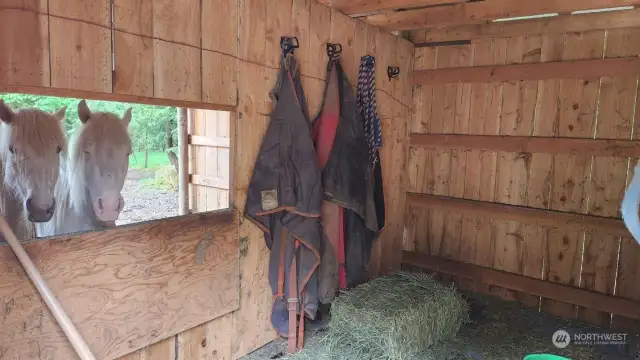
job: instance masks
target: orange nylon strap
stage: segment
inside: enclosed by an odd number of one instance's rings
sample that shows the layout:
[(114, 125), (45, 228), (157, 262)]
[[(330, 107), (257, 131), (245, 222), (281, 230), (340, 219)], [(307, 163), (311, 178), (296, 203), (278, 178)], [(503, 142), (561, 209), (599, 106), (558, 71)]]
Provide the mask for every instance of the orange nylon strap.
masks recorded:
[(296, 259), (299, 245), (299, 242), (296, 238), (295, 242), (295, 246), (293, 254), (293, 258), (289, 273), (289, 298), (287, 299), (289, 314), (289, 323), (288, 346), (288, 352), (292, 353), (296, 352), (297, 338), (297, 313), (299, 300), (297, 297), (297, 263)]
[(286, 227), (282, 227), (281, 236), (280, 253), (280, 257), (278, 277), (278, 282), (277, 295), (275, 295), (279, 298), (284, 296), (284, 282), (285, 260), (285, 253), (288, 235), (288, 231)]
[[(298, 344), (297, 342), (298, 351), (301, 351), (303, 347), (304, 343), (304, 333), (305, 315), (304, 309), (301, 309), (298, 337)], [(302, 290), (299, 297), (301, 305), (302, 307), (302, 298), (303, 300), (302, 294)]]

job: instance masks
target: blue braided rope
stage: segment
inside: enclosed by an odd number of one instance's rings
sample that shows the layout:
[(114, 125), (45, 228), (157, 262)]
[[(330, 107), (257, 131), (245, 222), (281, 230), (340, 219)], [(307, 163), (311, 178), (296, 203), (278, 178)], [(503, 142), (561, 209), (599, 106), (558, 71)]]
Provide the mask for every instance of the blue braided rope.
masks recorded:
[(369, 147), (369, 155), (372, 166), (379, 160), (376, 151), (382, 147), (381, 126), (377, 108), (375, 89), (375, 58), (371, 56), (362, 56), (358, 77), (356, 100), (359, 113), (364, 121), (365, 134)]

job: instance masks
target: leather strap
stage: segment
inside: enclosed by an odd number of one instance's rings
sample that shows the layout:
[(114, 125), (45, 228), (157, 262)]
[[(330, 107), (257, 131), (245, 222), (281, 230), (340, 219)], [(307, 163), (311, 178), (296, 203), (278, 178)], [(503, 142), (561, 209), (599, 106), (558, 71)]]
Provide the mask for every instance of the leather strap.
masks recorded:
[(277, 291), (276, 298), (284, 297), (284, 280), (286, 248), (287, 243), (288, 231), (286, 227), (282, 227), (281, 235), (280, 250), (280, 258), (278, 272), (278, 286)]
[[(297, 262), (296, 260), (299, 246), (299, 242), (296, 238), (295, 242), (295, 246), (293, 254), (293, 258), (289, 273), (289, 297), (287, 301), (289, 316), (288, 353), (295, 353), (297, 348), (297, 320), (298, 304), (300, 300), (298, 297), (297, 280)], [(301, 319), (303, 322), (303, 314), (301, 314)]]

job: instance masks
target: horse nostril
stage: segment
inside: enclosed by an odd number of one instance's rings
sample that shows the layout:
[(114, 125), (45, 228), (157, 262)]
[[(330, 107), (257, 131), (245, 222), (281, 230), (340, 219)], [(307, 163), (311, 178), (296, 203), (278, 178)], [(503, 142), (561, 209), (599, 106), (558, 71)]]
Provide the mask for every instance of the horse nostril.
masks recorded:
[(32, 198), (28, 198), (26, 201), (26, 206), (27, 210), (30, 210), (32, 207)]
[(102, 198), (99, 198), (98, 201), (99, 208), (102, 212), (104, 209), (104, 207)]

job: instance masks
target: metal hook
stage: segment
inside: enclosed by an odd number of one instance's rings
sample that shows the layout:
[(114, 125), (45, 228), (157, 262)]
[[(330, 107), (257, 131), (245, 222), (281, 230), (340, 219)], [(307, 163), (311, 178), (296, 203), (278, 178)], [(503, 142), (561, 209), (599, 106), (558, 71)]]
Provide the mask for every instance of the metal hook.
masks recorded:
[(388, 66), (387, 72), (389, 79), (390, 82), (392, 78), (395, 78), (399, 76), (400, 71), (399, 67)]
[(330, 59), (334, 60), (339, 58), (341, 54), (342, 50), (342, 48), (341, 44), (337, 43), (327, 43), (326, 48), (327, 54)]
[(375, 59), (373, 56), (369, 55), (366, 55), (361, 57), (361, 61), (364, 61), (366, 66), (373, 67), (375, 64)]
[(299, 42), (297, 38), (298, 37), (291, 37), (281, 36), (280, 45), (283, 52), (283, 55), (287, 55), (289, 53), (294, 53), (295, 49), (299, 48)]

